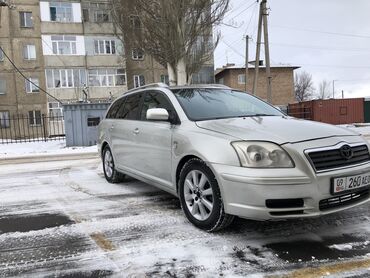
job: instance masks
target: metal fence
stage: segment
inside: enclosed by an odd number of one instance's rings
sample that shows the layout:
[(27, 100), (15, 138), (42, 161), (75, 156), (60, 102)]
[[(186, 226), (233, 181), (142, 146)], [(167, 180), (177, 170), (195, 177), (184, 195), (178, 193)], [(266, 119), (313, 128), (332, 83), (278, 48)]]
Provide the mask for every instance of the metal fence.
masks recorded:
[(27, 142), (47, 141), (56, 140), (65, 140), (65, 129), (64, 120), (63, 116), (54, 116), (40, 115), (34, 114), (32, 115), (17, 115), (9, 116), (8, 118), (4, 117), (0, 118), (0, 144), (5, 144)]

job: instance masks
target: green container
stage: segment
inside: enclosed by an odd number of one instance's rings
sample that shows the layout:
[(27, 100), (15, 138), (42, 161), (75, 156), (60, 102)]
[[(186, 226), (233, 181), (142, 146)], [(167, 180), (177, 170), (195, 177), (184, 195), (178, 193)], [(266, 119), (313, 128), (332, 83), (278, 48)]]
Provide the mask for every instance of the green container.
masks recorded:
[(364, 122), (366, 123), (370, 123), (370, 99), (365, 99), (364, 104)]

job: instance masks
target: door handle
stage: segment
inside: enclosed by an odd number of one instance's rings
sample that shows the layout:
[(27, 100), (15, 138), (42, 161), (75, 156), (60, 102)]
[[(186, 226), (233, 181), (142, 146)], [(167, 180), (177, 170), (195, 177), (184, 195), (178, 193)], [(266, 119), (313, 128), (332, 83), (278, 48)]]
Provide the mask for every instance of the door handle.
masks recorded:
[(114, 125), (113, 125), (108, 129), (113, 130), (114, 129)]
[(136, 135), (140, 133), (138, 132), (140, 132), (138, 128), (134, 129), (133, 133)]

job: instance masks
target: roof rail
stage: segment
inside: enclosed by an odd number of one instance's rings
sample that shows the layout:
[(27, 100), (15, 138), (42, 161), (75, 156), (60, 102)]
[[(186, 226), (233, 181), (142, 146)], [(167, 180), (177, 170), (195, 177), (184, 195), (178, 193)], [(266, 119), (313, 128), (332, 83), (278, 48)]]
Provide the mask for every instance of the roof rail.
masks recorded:
[(158, 82), (160, 83), (153, 83), (145, 85), (135, 88), (129, 90), (123, 93), (125, 94), (135, 91), (148, 88), (167, 88), (170, 86), (166, 85), (168, 84), (162, 83)]

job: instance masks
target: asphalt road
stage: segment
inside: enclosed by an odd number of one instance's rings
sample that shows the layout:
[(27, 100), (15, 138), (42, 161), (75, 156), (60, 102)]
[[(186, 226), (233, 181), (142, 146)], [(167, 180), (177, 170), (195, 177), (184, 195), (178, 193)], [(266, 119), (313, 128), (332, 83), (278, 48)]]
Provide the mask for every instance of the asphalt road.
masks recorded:
[(254, 277), (370, 277), (370, 203), (347, 211), (315, 219), (302, 219), (276, 222), (260, 222), (237, 219), (229, 229), (219, 233), (211, 234), (198, 230), (186, 221), (176, 198), (147, 184), (131, 179), (119, 184), (109, 184), (104, 180), (99, 159), (91, 157), (79, 160), (45, 161), (34, 163), (13, 163), (0, 166), (0, 276), (59, 277)]

